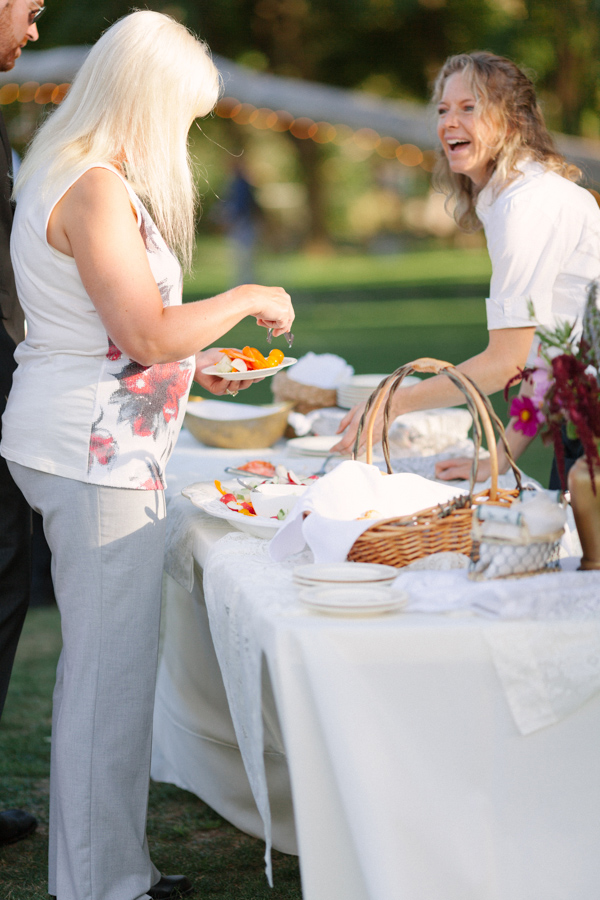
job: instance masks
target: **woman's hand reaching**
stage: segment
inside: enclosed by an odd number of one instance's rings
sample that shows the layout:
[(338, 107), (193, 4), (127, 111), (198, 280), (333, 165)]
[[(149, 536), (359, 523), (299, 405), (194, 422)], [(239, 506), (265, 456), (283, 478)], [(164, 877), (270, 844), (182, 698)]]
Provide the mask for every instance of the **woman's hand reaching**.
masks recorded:
[[(359, 423), (365, 407), (365, 403), (361, 403), (350, 410), (342, 420), (337, 430), (337, 434), (342, 434), (338, 443), (332, 447), (330, 452), (345, 454), (351, 454), (353, 450), (354, 445)], [(361, 438), (361, 450), (366, 442), (366, 437), (364, 429)]]
[(245, 303), (250, 304), (251, 313), (256, 319), (258, 325), (272, 330), (274, 337), (290, 331), (295, 315), (290, 296), (283, 288), (249, 284), (245, 284), (233, 289), (232, 293), (242, 296)]
[[(470, 480), (473, 460), (467, 457), (456, 457), (443, 460), (436, 463), (435, 470), (435, 478), (442, 480)], [(481, 482), (485, 481), (491, 476), (491, 468), (489, 459), (480, 459), (478, 464), (476, 476), (476, 481)]]
[[(339, 442), (333, 447), (331, 452), (338, 452), (344, 454), (350, 454), (353, 450), (360, 421), (365, 409), (366, 403), (363, 402), (352, 408), (342, 420), (337, 430), (337, 434), (342, 434)], [(380, 405), (374, 423), (372, 440), (373, 446), (382, 440), (384, 412), (386, 404), (385, 398)], [(372, 409), (361, 433), (359, 449), (360, 454), (364, 451), (367, 440), (367, 425), (372, 415)], [(398, 412), (393, 412), (390, 419), (390, 425), (394, 420)]]

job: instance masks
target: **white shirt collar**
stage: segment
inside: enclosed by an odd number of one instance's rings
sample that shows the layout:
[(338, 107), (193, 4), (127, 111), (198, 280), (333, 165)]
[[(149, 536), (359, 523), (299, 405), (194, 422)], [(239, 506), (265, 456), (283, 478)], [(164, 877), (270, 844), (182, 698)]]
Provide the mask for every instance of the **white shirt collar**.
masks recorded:
[(504, 196), (504, 191), (514, 184), (519, 183), (521, 176), (527, 176), (532, 177), (544, 174), (547, 170), (542, 164), (529, 158), (518, 161), (515, 167), (520, 174), (512, 181), (507, 185), (500, 187), (497, 183), (493, 175), (478, 196), (476, 203), (476, 211), (479, 218), (483, 221), (490, 208), (500, 196)]

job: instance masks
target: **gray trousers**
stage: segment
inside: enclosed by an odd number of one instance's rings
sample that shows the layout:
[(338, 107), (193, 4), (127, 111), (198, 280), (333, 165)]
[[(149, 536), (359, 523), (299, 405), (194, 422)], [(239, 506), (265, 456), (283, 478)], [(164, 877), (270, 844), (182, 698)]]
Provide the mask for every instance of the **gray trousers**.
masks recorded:
[(61, 618), (63, 642), (53, 699), (50, 807), (49, 892), (61, 900), (141, 900), (161, 876), (150, 860), (145, 836), (151, 750), (151, 731), (158, 648), (165, 517), (164, 492), (120, 489), (87, 484), (9, 463), (11, 474), (32, 507), (42, 514), (45, 532), (52, 554), (52, 575)]

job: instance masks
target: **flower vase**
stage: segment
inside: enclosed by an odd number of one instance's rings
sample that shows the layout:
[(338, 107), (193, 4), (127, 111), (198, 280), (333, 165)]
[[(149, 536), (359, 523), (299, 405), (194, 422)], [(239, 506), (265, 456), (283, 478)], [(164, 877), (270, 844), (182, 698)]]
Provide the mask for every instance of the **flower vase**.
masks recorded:
[(583, 552), (580, 569), (585, 570), (600, 569), (600, 467), (594, 465), (594, 480), (596, 491), (594, 495), (591, 477), (585, 457), (580, 457), (571, 468), (568, 475), (568, 485), (574, 517)]

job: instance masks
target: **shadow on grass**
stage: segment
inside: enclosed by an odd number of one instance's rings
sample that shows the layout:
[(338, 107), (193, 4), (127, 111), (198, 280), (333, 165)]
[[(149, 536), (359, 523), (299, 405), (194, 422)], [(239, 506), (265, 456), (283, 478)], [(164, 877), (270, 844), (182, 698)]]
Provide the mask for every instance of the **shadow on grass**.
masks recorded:
[[(23, 807), (37, 816), (39, 827), (34, 836), (0, 850), (0, 900), (39, 900), (46, 897), (51, 700), (55, 670), (61, 644), (59, 615), (57, 609), (31, 609), (26, 620), (0, 731), (0, 808)], [(237, 830), (196, 797), (171, 785), (151, 783), (148, 826), (148, 839), (153, 860), (164, 874), (185, 873), (193, 882), (203, 900), (302, 900), (297, 858), (274, 852), (274, 890), (269, 889), (264, 873), (264, 843)]]

